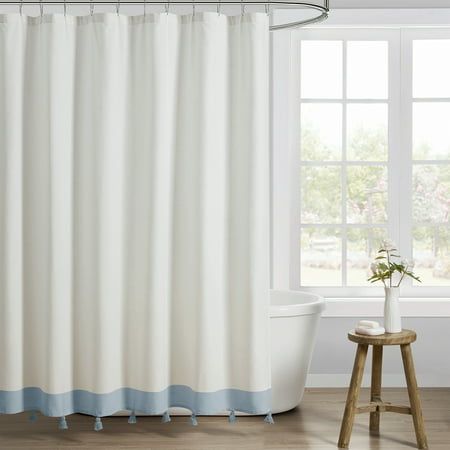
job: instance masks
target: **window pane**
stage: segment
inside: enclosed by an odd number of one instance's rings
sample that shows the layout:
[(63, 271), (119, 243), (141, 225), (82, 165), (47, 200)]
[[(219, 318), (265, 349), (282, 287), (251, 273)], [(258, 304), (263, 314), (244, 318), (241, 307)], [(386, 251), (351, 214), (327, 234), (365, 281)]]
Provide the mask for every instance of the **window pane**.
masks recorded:
[(341, 277), (341, 241), (340, 230), (335, 228), (302, 228), (301, 233), (301, 284), (304, 286), (341, 286), (342, 282)]
[(341, 222), (341, 172), (339, 167), (301, 167), (301, 219), (302, 223), (316, 223), (320, 224), (337, 223)]
[(437, 165), (415, 165), (413, 168), (413, 218), (414, 222), (429, 222), (436, 223), (449, 222), (450, 218), (450, 165), (443, 164)]
[(350, 223), (385, 223), (387, 220), (387, 168), (378, 166), (353, 166), (347, 168), (347, 221)]
[(447, 39), (437, 40), (417, 40), (413, 41), (413, 97), (450, 97), (450, 59), (446, 56), (450, 54), (450, 40)]
[(416, 265), (413, 272), (422, 279), (422, 283), (413, 283), (418, 285), (437, 286), (445, 285), (450, 287), (450, 227), (428, 227), (422, 226), (413, 228), (413, 254)]
[(342, 41), (301, 41), (301, 98), (330, 98), (332, 99), (342, 98)]
[(450, 159), (450, 103), (415, 103), (413, 106), (413, 158), (417, 160)]
[(371, 276), (370, 265), (378, 250), (381, 242), (387, 235), (386, 230), (382, 228), (350, 228), (347, 232), (347, 285), (352, 286), (363, 286), (372, 285), (366, 280)]
[(386, 104), (349, 104), (347, 107), (347, 160), (372, 161), (386, 161), (388, 153), (388, 110)]
[(352, 98), (383, 99), (388, 97), (388, 43), (385, 41), (349, 41), (347, 44), (347, 94), (348, 98)]
[(301, 108), (301, 156), (302, 160), (340, 160), (342, 157), (342, 106), (335, 104), (303, 104)]

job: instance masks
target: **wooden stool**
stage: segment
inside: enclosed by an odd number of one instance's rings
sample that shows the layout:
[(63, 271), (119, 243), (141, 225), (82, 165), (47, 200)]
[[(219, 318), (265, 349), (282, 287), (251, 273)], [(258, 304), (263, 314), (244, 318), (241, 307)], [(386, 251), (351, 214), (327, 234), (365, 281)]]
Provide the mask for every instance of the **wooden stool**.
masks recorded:
[[(380, 413), (385, 411), (412, 415), (413, 419), (418, 449), (428, 449), (414, 367), (410, 344), (416, 340), (416, 332), (409, 330), (403, 330), (399, 333), (370, 336), (357, 334), (353, 331), (348, 333), (348, 339), (358, 344), (350, 385), (348, 392), (344, 414), (342, 421), (338, 444), (338, 448), (348, 448), (352, 430), (355, 414), (362, 413), (370, 413), (370, 424), (369, 428), (371, 434), (379, 434)], [(407, 384), (410, 406), (399, 406), (381, 401), (382, 358), (384, 345), (400, 345), (403, 363)], [(365, 363), (369, 345), (373, 345), (373, 351), (370, 404), (357, 406), (358, 398), (362, 380)]]

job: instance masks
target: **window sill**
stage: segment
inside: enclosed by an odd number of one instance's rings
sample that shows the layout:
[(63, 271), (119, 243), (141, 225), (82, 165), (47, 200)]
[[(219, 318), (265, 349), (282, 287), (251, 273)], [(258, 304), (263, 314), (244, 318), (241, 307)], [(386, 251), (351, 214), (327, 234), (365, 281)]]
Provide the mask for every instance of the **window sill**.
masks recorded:
[[(340, 298), (326, 297), (327, 306), (321, 317), (383, 317), (383, 311), (384, 299), (381, 297), (367, 298)], [(400, 298), (400, 305), (402, 317), (450, 317), (450, 298), (438, 298), (424, 297), (422, 298)]]

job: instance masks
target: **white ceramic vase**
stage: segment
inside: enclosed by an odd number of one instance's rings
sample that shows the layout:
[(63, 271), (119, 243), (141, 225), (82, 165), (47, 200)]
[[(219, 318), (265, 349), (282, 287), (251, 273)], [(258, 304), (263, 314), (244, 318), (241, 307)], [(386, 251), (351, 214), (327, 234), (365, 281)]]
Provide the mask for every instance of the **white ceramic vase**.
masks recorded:
[(384, 316), (384, 326), (386, 333), (398, 333), (402, 331), (401, 317), (400, 313), (399, 300), (399, 287), (385, 287), (385, 293)]

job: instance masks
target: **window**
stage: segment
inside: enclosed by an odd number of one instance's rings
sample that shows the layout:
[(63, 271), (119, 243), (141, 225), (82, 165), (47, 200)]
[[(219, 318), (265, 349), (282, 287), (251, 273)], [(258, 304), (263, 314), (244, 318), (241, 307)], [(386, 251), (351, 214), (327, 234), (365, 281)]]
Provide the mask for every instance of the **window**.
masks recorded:
[(403, 285), (404, 296), (448, 296), (450, 292), (450, 82), (450, 29), (309, 29), (295, 32), (292, 49), (292, 82), (295, 92), (293, 110), (297, 131), (291, 140), (296, 177), (292, 199), (291, 242), (298, 244), (291, 247), (291, 288), (316, 290), (330, 296), (375, 295), (376, 288), (367, 283), (369, 265), (383, 237), (390, 237), (398, 243), (401, 254), (416, 261), (415, 270), (423, 282), (420, 286), (408, 279)]
[(412, 99), (407, 102), (408, 109), (412, 107), (412, 253), (422, 277), (424, 286), (450, 286), (450, 82), (450, 59), (443, 55), (450, 55), (450, 35), (446, 33), (446, 39), (440, 32), (426, 32), (408, 33), (407, 49), (412, 55)]

